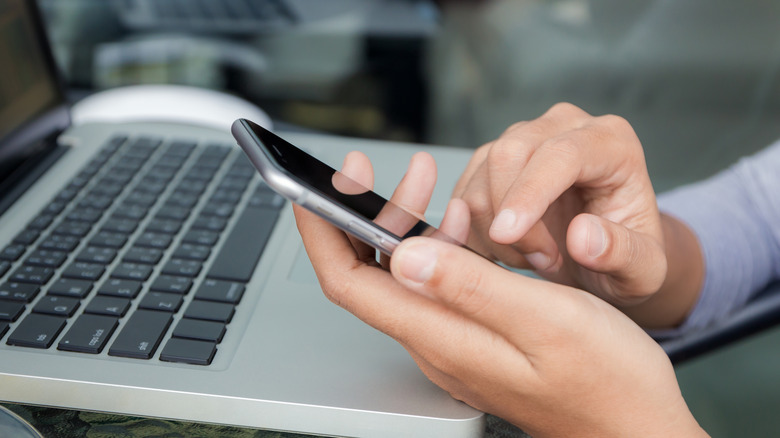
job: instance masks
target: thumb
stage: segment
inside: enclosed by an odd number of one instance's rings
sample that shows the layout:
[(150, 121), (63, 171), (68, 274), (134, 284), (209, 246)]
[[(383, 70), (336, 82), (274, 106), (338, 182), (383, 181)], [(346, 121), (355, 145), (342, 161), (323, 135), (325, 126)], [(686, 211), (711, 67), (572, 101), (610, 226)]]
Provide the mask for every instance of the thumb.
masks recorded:
[[(519, 346), (534, 342), (535, 330), (515, 330), (517, 325), (535, 327), (544, 327), (548, 315), (555, 314), (548, 309), (572, 308), (569, 288), (514, 273), (464, 248), (434, 239), (423, 237), (405, 239), (394, 251), (390, 267), (394, 278), (405, 287), (427, 297), (515, 342)], [(562, 312), (568, 314), (575, 314), (583, 312)]]
[(567, 235), (567, 250), (574, 261), (583, 267), (596, 273), (607, 275), (606, 283), (599, 281), (594, 292), (603, 292), (610, 301), (626, 304), (642, 300), (657, 291), (661, 286), (666, 276), (667, 266), (665, 252), (662, 239), (640, 231), (628, 228), (622, 225), (592, 214), (580, 214), (571, 221)]

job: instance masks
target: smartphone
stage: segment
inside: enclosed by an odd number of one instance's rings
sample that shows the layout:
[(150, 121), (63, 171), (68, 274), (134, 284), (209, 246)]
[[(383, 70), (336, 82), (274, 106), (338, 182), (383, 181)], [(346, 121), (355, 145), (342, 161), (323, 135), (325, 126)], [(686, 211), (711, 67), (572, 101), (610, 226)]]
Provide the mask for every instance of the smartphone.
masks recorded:
[(403, 239), (415, 236), (429, 236), (463, 246), (463, 244), (416, 217), (410, 213), (269, 131), (246, 119), (237, 119), (232, 126), (232, 134), (270, 188), (291, 201), (313, 212), (342, 230), (356, 237), (389, 256)]

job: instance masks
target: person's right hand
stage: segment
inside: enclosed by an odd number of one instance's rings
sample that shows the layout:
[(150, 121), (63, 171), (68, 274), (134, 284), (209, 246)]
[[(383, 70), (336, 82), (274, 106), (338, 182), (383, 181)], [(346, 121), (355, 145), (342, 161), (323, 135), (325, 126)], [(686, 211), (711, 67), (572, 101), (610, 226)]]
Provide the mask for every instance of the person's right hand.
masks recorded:
[(536, 120), (518, 123), (508, 129), (496, 140), (477, 150), (453, 192), (453, 197), (465, 200), (472, 212), (472, 230), (469, 245), (487, 257), (514, 267), (531, 268), (547, 279), (585, 289), (622, 308), (641, 304), (661, 288), (667, 273), (667, 261), (661, 220), (639, 140), (627, 121), (617, 116), (594, 117), (573, 105), (558, 104)]

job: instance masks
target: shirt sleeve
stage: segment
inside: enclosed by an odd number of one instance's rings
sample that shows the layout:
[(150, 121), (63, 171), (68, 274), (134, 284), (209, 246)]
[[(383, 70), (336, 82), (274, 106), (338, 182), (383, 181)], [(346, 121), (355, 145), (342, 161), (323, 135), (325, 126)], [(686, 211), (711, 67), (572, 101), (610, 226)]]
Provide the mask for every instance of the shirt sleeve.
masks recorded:
[(770, 282), (780, 277), (780, 140), (757, 154), (744, 158), (726, 170), (704, 181), (679, 188), (659, 196), (660, 210), (683, 221), (693, 230), (701, 246), (705, 264), (705, 278), (699, 298), (686, 320), (678, 329), (663, 335), (677, 335), (705, 328), (739, 309)]

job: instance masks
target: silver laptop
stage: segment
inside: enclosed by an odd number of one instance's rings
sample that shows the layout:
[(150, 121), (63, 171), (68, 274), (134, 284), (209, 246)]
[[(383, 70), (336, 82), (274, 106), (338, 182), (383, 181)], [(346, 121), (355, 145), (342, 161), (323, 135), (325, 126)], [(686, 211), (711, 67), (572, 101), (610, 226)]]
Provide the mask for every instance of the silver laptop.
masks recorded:
[[(297, 235), (289, 205), (265, 187), (227, 133), (199, 126), (158, 123), (72, 125), (34, 1), (6, 0), (0, 3), (0, 352), (0, 401), (329, 435), (350, 436), (479, 436), (484, 430), (483, 414), (457, 401), (428, 381), (398, 344), (327, 301), (322, 295)], [(379, 174), (400, 176), (413, 149), (406, 146), (299, 134), (285, 137), (336, 164), (348, 150), (360, 148), (383, 165)], [(449, 187), (469, 157), (467, 151), (432, 148)], [(434, 204), (441, 209), (446, 203), (447, 192), (435, 193)], [(393, 184), (389, 181), (377, 188), (386, 194)]]

